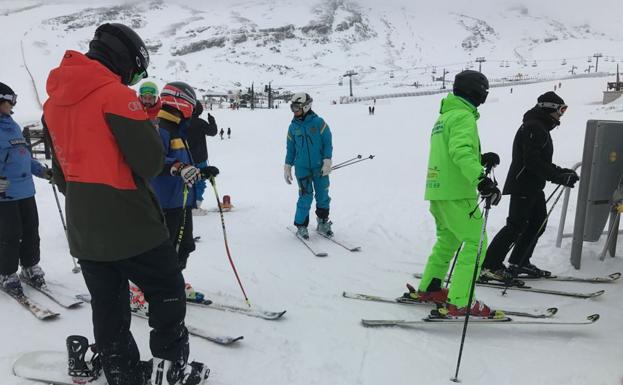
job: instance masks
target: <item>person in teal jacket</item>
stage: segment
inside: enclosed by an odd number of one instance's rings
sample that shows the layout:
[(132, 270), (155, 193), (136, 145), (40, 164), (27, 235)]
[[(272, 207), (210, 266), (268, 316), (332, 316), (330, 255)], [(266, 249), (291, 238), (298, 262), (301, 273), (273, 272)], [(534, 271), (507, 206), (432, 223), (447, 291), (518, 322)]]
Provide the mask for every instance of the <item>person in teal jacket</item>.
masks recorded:
[[(485, 168), (489, 169), (499, 163), (499, 158), (494, 152), (481, 155), (477, 123), (479, 116), (477, 107), (486, 101), (489, 85), (487, 78), (479, 72), (467, 70), (456, 75), (452, 92), (442, 100), (440, 115), (432, 130), (425, 197), (430, 203), (430, 211), (435, 220), (437, 240), (427, 263), (417, 292), (409, 285), (410, 292), (405, 294), (406, 298), (423, 302), (434, 302), (440, 304), (438, 314), (451, 317), (464, 317), (468, 310), (469, 297), (479, 246), (483, 242), (480, 253), (479, 268), (484, 260), (487, 243), (486, 235), (483, 231), (483, 217), (478, 207), (478, 193), (495, 205), (499, 202), (501, 194), (495, 183), (485, 175)], [(502, 317), (501, 312), (493, 310), (480, 301), (473, 301), (470, 312), (472, 316), (489, 317)], [(463, 247), (457, 258), (448, 292), (440, 285), (448, 272), (451, 259), (462, 243)]]
[(294, 116), (288, 129), (287, 140), (287, 150), (284, 169), (284, 176), (286, 183), (291, 184), (293, 180), (292, 175), (292, 169), (294, 165), (296, 178), (299, 188), (299, 195), (294, 222), (297, 229), (297, 235), (306, 239), (309, 238), (307, 227), (309, 223), (309, 213), (315, 192), (317, 223), (318, 221), (317, 231), (327, 236), (333, 236), (329, 214), (331, 198), (329, 196), (329, 175), (332, 164), (332, 137), (330, 129), (324, 120), (311, 110), (313, 100), (308, 93), (297, 93), (291, 99), (291, 109)]

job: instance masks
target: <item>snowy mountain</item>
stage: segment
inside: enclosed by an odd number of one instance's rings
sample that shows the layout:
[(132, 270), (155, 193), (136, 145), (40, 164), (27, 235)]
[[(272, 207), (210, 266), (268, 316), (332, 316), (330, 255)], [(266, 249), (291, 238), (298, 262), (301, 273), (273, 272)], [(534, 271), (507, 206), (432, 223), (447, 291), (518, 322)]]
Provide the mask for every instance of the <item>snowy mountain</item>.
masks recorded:
[[(253, 308), (288, 311), (280, 321), (269, 321), (189, 306), (186, 323), (220, 335), (245, 336), (236, 346), (223, 347), (192, 336), (190, 358), (205, 361), (213, 371), (208, 385), (376, 385), (451, 384), (462, 328), (449, 325), (402, 328), (362, 328), (360, 319), (421, 319), (431, 309), (342, 299), (343, 290), (397, 297), (405, 291), (405, 283), (418, 284), (412, 273), (421, 272), (437, 235), (427, 202), (423, 200), (430, 135), (443, 95), (377, 100), (375, 116), (369, 116), (365, 104), (330, 105), (329, 100), (348, 93), (348, 81), (338, 87), (338, 78), (348, 69), (359, 71), (354, 92), (368, 94), (408, 89), (413, 81), (430, 82), (432, 69), (456, 71), (484, 55), (483, 71), (491, 78), (517, 74), (564, 75), (574, 62), (580, 73), (593, 53), (603, 52), (599, 67), (612, 72), (623, 51), (623, 36), (618, 17), (619, 1), (544, 3), (537, 1), (481, 1), (459, 4), (401, 0), (369, 1), (168, 1), (156, 2), (0, 0), (2, 67), (0, 81), (10, 84), (19, 95), (14, 117), (19, 123), (38, 119), (41, 113), (24, 62), (28, 65), (41, 98), (45, 101), (45, 79), (68, 48), (84, 51), (96, 25), (107, 20), (132, 24), (148, 42), (153, 54), (151, 74), (160, 83), (182, 79), (206, 90), (222, 91), (272, 81), (274, 86), (308, 90), (315, 99), (314, 110), (328, 122), (333, 134), (334, 164), (358, 155), (375, 154), (375, 159), (331, 173), (332, 219), (337, 236), (363, 247), (355, 254), (321, 239), (316, 242), (330, 255), (317, 259), (285, 228), (292, 223), (297, 195), (296, 187), (282, 181), (286, 130), (292, 116), (288, 109), (241, 111), (217, 108), (211, 111), (221, 128), (232, 127), (232, 140), (208, 139), (210, 162), (222, 171), (217, 180), (220, 195), (229, 194), (236, 209), (224, 215), (230, 249)], [(534, 287), (582, 292), (607, 290), (602, 297), (586, 300), (529, 293), (478, 288), (475, 295), (491, 306), (526, 310), (556, 306), (560, 309), (553, 320), (576, 321), (596, 312), (602, 316), (596, 324), (583, 326), (469, 325), (460, 378), (463, 384), (612, 385), (623, 380), (622, 283), (596, 284), (551, 281), (530, 283)], [(0, 385), (36, 385), (11, 374), (12, 363), (23, 353), (34, 350), (63, 350), (67, 335), (80, 334), (93, 339), (90, 307), (64, 309), (30, 289), (34, 299), (62, 314), (56, 321), (41, 322), (0, 292)], [(567, 168), (581, 160), (586, 119), (623, 120), (623, 100), (604, 106), (600, 104), (605, 78), (563, 80), (557, 91), (569, 106), (560, 127), (552, 132), (555, 147), (554, 162)], [(553, 82), (492, 88), (478, 123), (483, 151), (496, 151), (503, 159), (495, 174), (503, 184), (510, 162), (513, 137), (524, 112), (533, 106), (538, 95), (553, 89)], [(220, 302), (245, 306), (225, 253), (220, 215), (212, 213), (194, 220), (194, 234), (201, 237), (184, 273), (186, 280)], [(74, 273), (54, 196), (48, 183), (36, 178), (43, 267), (49, 281), (60, 283), (71, 293), (86, 293), (83, 277)], [(561, 207), (558, 203), (531, 261), (539, 266), (564, 275), (599, 276), (623, 270), (622, 247), (615, 258), (597, 259), (605, 240), (584, 246), (582, 270), (575, 271), (569, 263), (571, 241), (566, 237), (561, 248), (554, 247)], [(508, 208), (507, 197), (491, 211), (487, 231), (490, 240), (505, 225)], [(134, 319), (131, 327), (144, 359), (149, 359), (149, 328), (145, 320)], [(572, 232), (576, 195), (572, 192), (565, 232)], [(213, 191), (208, 189), (204, 206), (215, 209)]]

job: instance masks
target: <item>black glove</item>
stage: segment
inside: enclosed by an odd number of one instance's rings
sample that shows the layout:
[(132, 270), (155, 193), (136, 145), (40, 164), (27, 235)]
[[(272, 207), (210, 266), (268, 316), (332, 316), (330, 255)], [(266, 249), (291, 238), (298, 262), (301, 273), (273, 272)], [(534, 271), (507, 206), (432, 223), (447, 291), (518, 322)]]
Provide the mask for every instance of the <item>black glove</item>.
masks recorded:
[(209, 113), (208, 114), (208, 123), (211, 125), (216, 125), (216, 122), (214, 117)]
[(572, 170), (566, 172), (564, 168), (559, 174), (552, 178), (552, 182), (567, 187), (574, 188), (575, 183), (579, 181), (579, 177), (576, 172)]
[(500, 164), (500, 158), (497, 153), (492, 152), (488, 152), (481, 155), (481, 163), (487, 170), (491, 170), (491, 168), (495, 167)]
[(489, 201), (491, 205), (496, 206), (500, 202), (501, 198), (501, 193), (497, 186), (495, 182), (488, 177), (482, 176), (477, 188), (481, 196)]
[(219, 173), (219, 169), (216, 167), (212, 166), (208, 166), (204, 168), (201, 168), (201, 175), (203, 179), (209, 179), (212, 177), (216, 177)]
[(45, 168), (41, 175), (42, 178), (47, 180), (51, 182), (52, 183), (53, 176), (53, 172), (51, 168)]

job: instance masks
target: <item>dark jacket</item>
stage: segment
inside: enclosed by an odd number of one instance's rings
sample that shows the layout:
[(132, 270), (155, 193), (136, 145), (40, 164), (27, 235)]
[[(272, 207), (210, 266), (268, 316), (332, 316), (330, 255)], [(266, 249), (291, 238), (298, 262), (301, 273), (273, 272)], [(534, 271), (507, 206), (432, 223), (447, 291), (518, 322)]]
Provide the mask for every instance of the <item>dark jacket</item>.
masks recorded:
[[(188, 120), (183, 120), (175, 116), (164, 110), (161, 110), (158, 116), (158, 128), (160, 136), (165, 153), (165, 160), (163, 168), (160, 174), (151, 180), (151, 184), (163, 209), (170, 209), (181, 208), (183, 205), (183, 198), (184, 184), (181, 176), (172, 176), (170, 171), (173, 164), (180, 162), (192, 165), (193, 161), (187, 145), (187, 140)], [(196, 203), (195, 188), (189, 188), (185, 208), (195, 207)]]
[(560, 124), (556, 119), (539, 107), (535, 107), (524, 114), (523, 122), (516, 134), (513, 144), (512, 161), (503, 190), (504, 194), (528, 195), (540, 192), (544, 189), (546, 183), (561, 172), (560, 168), (552, 163), (553, 151), (553, 144), (550, 131)]
[(148, 183), (149, 179), (162, 171), (164, 154), (159, 135), (149, 120), (134, 91), (121, 83), (120, 77), (98, 62), (76, 51), (67, 51), (59, 67), (51, 71), (47, 81), (47, 90), (49, 97), (44, 106), (44, 117), (53, 147), (54, 180), (65, 195), (70, 252), (75, 258), (96, 261), (115, 261), (129, 258), (151, 250), (166, 241), (169, 237), (160, 206)]
[(218, 130), (216, 122), (212, 119), (211, 123), (207, 122), (199, 117), (203, 111), (201, 104), (198, 104), (199, 108), (196, 108), (190, 121), (190, 126), (187, 135), (188, 143), (194, 163), (196, 164), (207, 161), (208, 155), (206, 140), (205, 136), (214, 136), (217, 134)]

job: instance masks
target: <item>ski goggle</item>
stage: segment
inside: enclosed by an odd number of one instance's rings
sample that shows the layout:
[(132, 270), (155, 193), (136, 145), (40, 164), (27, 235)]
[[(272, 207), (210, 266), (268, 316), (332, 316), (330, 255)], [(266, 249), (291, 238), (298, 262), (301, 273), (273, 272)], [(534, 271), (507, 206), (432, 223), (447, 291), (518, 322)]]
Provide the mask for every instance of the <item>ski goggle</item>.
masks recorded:
[(15, 94), (7, 94), (3, 95), (0, 95), (0, 100), (4, 100), (9, 102), (11, 105), (15, 106), (17, 102), (17, 95)]
[(540, 102), (536, 104), (538, 105), (536, 106), (543, 108), (548, 108), (556, 110), (556, 112), (562, 116), (566, 111), (569, 107), (565, 104), (561, 104), (549, 102)]
[(143, 79), (147, 77), (147, 71), (145, 70), (140, 71), (142, 72), (135, 73), (130, 81), (129, 85), (132, 86), (138, 83)]
[(290, 106), (291, 111), (295, 113), (303, 110), (303, 105), (300, 103), (291, 103)]

